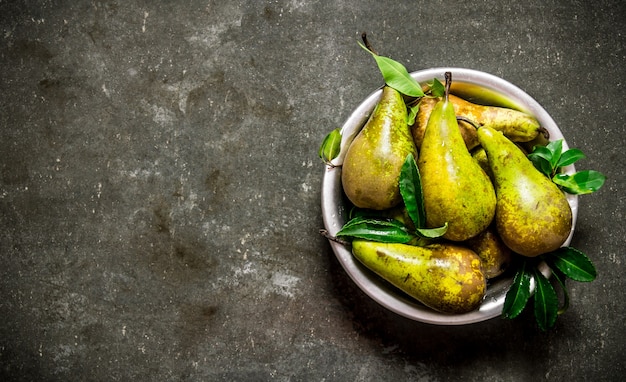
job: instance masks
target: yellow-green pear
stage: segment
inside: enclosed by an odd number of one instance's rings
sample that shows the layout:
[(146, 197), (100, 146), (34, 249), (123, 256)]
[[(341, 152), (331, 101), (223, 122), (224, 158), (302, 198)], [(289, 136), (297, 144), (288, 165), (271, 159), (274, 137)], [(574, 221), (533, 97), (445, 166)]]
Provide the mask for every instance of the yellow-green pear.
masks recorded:
[(487, 229), (475, 237), (468, 240), (465, 244), (477, 254), (481, 260), (483, 272), (487, 279), (491, 279), (501, 275), (510, 265), (513, 259), (513, 252), (503, 243), (498, 234), (495, 226), (490, 225)]
[(471, 151), (471, 154), (473, 158), (491, 179), (492, 178), (491, 174), (491, 170), (489, 166), (488, 159), (485, 150), (480, 146), (477, 147)]
[[(504, 107), (488, 106), (473, 103), (451, 94), (448, 98), (453, 105), (457, 117), (468, 120), (479, 126), (487, 126), (503, 132), (505, 136), (516, 142), (527, 142), (547, 135), (547, 132), (534, 117), (524, 112)], [(429, 117), (439, 99), (426, 97), (421, 100), (416, 118), (411, 130), (417, 149), (421, 147)], [(463, 138), (469, 150), (478, 146), (478, 142), (476, 128), (470, 123), (460, 120), (459, 125)]]
[(383, 210), (396, 206), (401, 200), (399, 188), (399, 181), (401, 169), (406, 157), (410, 154), (417, 159), (417, 152), (407, 122), (407, 108), (401, 93), (386, 85), (382, 92), (382, 97), (364, 126), (350, 145), (346, 154), (342, 167), (342, 183), (344, 191), (349, 200), (357, 207), (378, 210)]
[(481, 146), (485, 149), (493, 177), (497, 196), (497, 205), (495, 219), (497, 230), (504, 243), (515, 252), (525, 256), (534, 257), (558, 249), (565, 241), (569, 235), (572, 227), (572, 211), (565, 195), (553, 182), (536, 168), (521, 149), (501, 133), (487, 127), (482, 127), (477, 130)]
[[(454, 241), (463, 241), (475, 236), (487, 228), (494, 216), (496, 204), (495, 192), (491, 181), (485, 172), (469, 153), (460, 132), (453, 106), (446, 96), (436, 104), (429, 118), (417, 163), (421, 177), (425, 213), (427, 226), (433, 228), (448, 225), (448, 229), (442, 237)], [(446, 94), (447, 96), (452, 74), (446, 73)]]
[(352, 253), (363, 265), (396, 287), (425, 305), (439, 312), (454, 314), (466, 313), (477, 309), (484, 298), (486, 290), (486, 280), (482, 272), (480, 257), (470, 249), (456, 245), (448, 244), (433, 244), (424, 247), (393, 243), (385, 243), (363, 240), (353, 240), (352, 245)]

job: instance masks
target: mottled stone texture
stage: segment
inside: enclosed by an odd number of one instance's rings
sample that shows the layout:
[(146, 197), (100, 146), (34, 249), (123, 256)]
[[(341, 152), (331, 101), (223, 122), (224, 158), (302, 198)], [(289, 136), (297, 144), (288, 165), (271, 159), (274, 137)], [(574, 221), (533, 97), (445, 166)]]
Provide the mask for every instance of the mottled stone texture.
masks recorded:
[[(626, 8), (623, 1), (396, 1), (134, 1), (0, 1), (0, 379), (4, 381), (553, 381), (613, 381), (625, 373), (624, 272), (625, 64)], [(609, 176), (605, 187), (596, 194), (581, 197), (574, 246), (587, 253), (598, 267), (599, 278), (591, 284), (570, 283), (572, 305), (550, 333), (539, 332), (530, 313), (512, 321), (497, 319), (465, 327), (438, 327), (412, 322), (385, 310), (359, 290), (345, 274), (319, 230), (321, 226), (320, 187), (323, 168), (316, 151), (325, 133), (342, 124), (354, 107), (382, 83), (373, 59), (356, 44), (362, 31), (367, 31), (378, 52), (403, 62), (410, 71), (437, 66), (469, 67), (501, 76), (527, 91), (550, 112), (571, 144), (589, 154), (578, 168), (600, 170)]]

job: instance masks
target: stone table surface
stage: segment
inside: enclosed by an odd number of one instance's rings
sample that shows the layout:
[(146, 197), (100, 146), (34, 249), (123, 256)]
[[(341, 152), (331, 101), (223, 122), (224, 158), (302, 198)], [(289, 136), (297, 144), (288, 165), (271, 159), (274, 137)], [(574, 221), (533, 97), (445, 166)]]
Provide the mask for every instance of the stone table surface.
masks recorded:
[[(332, 1), (194, 1), (43, 1), (0, 1), (0, 380), (15, 381), (613, 381), (625, 373), (624, 220), (626, 81), (626, 3), (620, 0), (576, 1)], [(342, 268), (322, 235), (320, 190), (324, 167), (316, 153), (324, 135), (344, 122), (354, 108), (383, 82), (374, 60), (356, 44), (364, 30), (381, 54), (397, 59), (410, 70), (447, 66), (471, 68), (500, 76), (528, 92), (552, 115), (570, 144), (589, 155), (577, 167), (603, 171), (609, 179), (599, 192), (581, 197), (574, 246), (592, 258), (599, 275), (593, 283), (568, 283), (572, 305), (549, 332), (539, 331), (530, 310), (514, 320), (497, 318), (474, 325), (445, 327), (411, 321), (383, 308), (358, 289)]]

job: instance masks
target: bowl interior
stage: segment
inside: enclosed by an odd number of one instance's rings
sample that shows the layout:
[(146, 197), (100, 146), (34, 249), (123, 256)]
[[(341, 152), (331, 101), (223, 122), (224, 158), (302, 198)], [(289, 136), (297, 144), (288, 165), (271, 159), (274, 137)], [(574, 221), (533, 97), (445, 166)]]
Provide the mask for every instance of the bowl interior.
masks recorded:
[[(341, 265), (355, 283), (368, 295), (384, 307), (407, 318), (422, 322), (443, 325), (460, 325), (484, 321), (500, 315), (502, 310), (506, 293), (512, 282), (512, 276), (503, 276), (489, 281), (486, 296), (479, 309), (469, 313), (454, 315), (440, 313), (424, 306), (404, 294), (359, 263), (353, 256), (349, 248), (334, 241), (329, 242)], [(433, 68), (410, 73), (421, 85), (438, 77), (443, 83), (444, 73), (448, 71), (452, 73), (453, 85), (450, 92), (477, 103), (485, 103), (513, 108), (529, 113), (537, 118), (541, 125), (549, 131), (551, 140), (564, 139), (562, 149), (566, 150), (568, 146), (559, 128), (547, 112), (529, 95), (514, 85), (500, 78), (483, 72), (461, 68)], [(379, 89), (368, 96), (351, 114), (342, 127), (342, 136), (341, 153), (333, 162), (333, 166), (327, 166), (323, 177), (322, 188), (322, 211), (325, 228), (333, 237), (346, 222), (349, 205), (344, 196), (341, 183), (341, 164), (348, 146), (364, 124), (380, 98), (383, 90)], [(576, 225), (578, 205), (578, 198), (574, 195), (566, 195), (572, 211), (573, 221), (571, 233), (564, 245), (569, 245)], [(572, 173), (576, 170), (572, 164), (563, 170), (568, 173)], [(550, 270), (544, 266), (542, 272), (548, 276)]]

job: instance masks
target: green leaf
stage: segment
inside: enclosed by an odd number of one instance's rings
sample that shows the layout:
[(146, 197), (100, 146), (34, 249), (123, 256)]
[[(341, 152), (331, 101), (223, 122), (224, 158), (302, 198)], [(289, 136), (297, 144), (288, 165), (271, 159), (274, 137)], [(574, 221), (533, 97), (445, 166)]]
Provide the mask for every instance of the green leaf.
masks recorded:
[(319, 150), (318, 155), (325, 163), (329, 163), (339, 155), (340, 151), (341, 142), (342, 136), (341, 138), (340, 128), (337, 128), (326, 135)]
[(388, 243), (406, 243), (413, 239), (414, 237), (401, 222), (392, 219), (384, 220), (372, 219), (360, 217), (356, 217), (345, 224), (342, 228), (336, 235), (338, 237), (350, 237)]
[(528, 157), (536, 168), (547, 176), (565, 192), (576, 195), (592, 193), (601, 188), (606, 180), (606, 176), (599, 172), (591, 170), (581, 171), (574, 174), (569, 174), (557, 173), (561, 167), (570, 165), (585, 157), (584, 153), (578, 149), (569, 149), (562, 153), (563, 143), (563, 139), (550, 142), (547, 146), (535, 146)]
[(558, 315), (558, 298), (554, 289), (547, 278), (537, 269), (534, 269), (534, 276), (536, 287), (534, 297), (534, 312), (537, 323), (540, 329), (544, 331), (554, 326)]
[(549, 161), (541, 157), (535, 156), (530, 156), (529, 154), (529, 158), (535, 167), (535, 168), (548, 177), (552, 176), (552, 169)]
[(590, 170), (585, 170), (571, 174), (556, 174), (552, 179), (552, 181), (561, 187), (565, 192), (576, 195), (593, 193), (601, 188), (605, 182), (606, 176), (598, 171)]
[(402, 197), (407, 213), (417, 229), (425, 227), (425, 214), (422, 190), (421, 184), (421, 180), (417, 165), (412, 154), (408, 154), (401, 169), (399, 184), (400, 193)]
[(543, 256), (544, 258), (551, 268), (555, 268), (561, 271), (566, 276), (573, 280), (581, 282), (589, 282), (595, 280), (597, 272), (591, 260), (582, 252), (572, 247), (563, 247)]
[(373, 56), (376, 61), (386, 84), (401, 93), (413, 97), (422, 97), (424, 94), (420, 85), (408, 72), (404, 65), (390, 58), (378, 55), (371, 51), (363, 44), (359, 41), (359, 45)]
[(552, 152), (548, 148), (544, 146), (535, 146), (532, 153), (528, 154), (528, 158), (532, 161), (535, 167), (540, 171), (547, 176), (551, 176), (553, 169), (551, 165)]
[(416, 233), (422, 237), (427, 238), (432, 238), (430, 239), (438, 238), (444, 235), (447, 231), (448, 227), (448, 223), (446, 222), (443, 227), (435, 228), (416, 228)]
[(564, 140), (560, 139), (558, 140), (552, 141), (547, 144), (546, 147), (551, 153), (552, 154), (550, 158), (549, 159), (550, 164), (553, 171), (557, 168), (557, 165), (559, 162), (562, 151), (562, 145), (563, 141)]
[(442, 236), (447, 231), (448, 227), (447, 222), (443, 227), (435, 228), (425, 228), (426, 221), (425, 214), (423, 196), (419, 171), (413, 155), (409, 154), (406, 158), (401, 170), (399, 185), (400, 192), (408, 215), (416, 228), (416, 233), (420, 236), (426, 238), (437, 238)]
[(415, 119), (419, 110), (419, 103), (409, 107), (409, 111), (407, 117), (407, 125), (412, 127), (415, 122)]
[(434, 78), (430, 90), (430, 94), (435, 97), (443, 97), (445, 94), (445, 85), (440, 82), (437, 78)]
[(572, 164), (581, 159), (586, 158), (585, 154), (579, 149), (574, 148), (566, 151), (562, 153), (556, 167), (564, 167)]
[(531, 274), (527, 268), (528, 266), (526, 262), (523, 262), (520, 268), (517, 272), (514, 278), (513, 283), (506, 295), (502, 314), (504, 318), (512, 319), (518, 316), (524, 309), (530, 297), (530, 286)]
[(561, 288), (563, 293), (563, 297), (564, 301), (562, 306), (558, 310), (557, 314), (560, 315), (566, 312), (569, 307), (569, 294), (565, 284), (566, 279), (562, 272), (555, 268), (552, 268), (552, 274), (553, 278), (557, 281)]
[(528, 153), (528, 157), (538, 157), (542, 158), (550, 163), (552, 157), (552, 153), (548, 147), (538, 145), (533, 147), (533, 151), (529, 154)]

